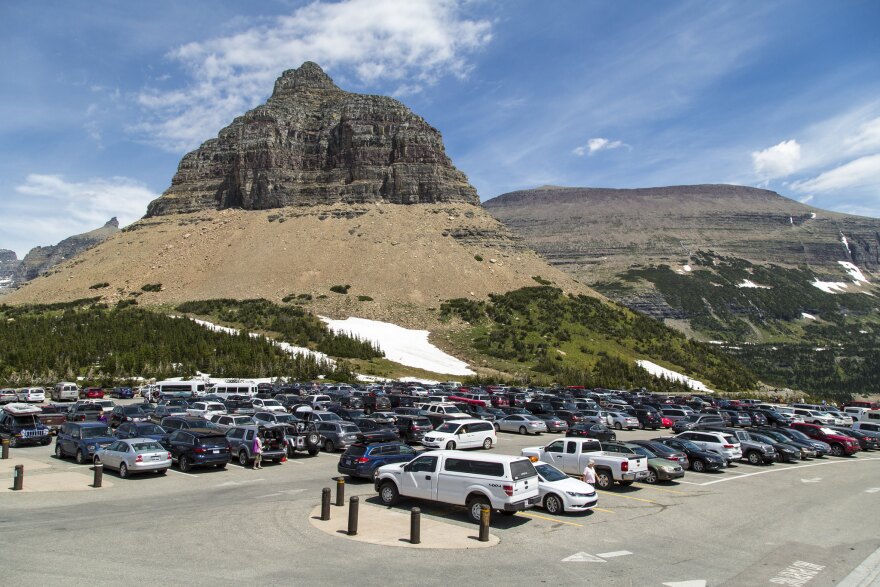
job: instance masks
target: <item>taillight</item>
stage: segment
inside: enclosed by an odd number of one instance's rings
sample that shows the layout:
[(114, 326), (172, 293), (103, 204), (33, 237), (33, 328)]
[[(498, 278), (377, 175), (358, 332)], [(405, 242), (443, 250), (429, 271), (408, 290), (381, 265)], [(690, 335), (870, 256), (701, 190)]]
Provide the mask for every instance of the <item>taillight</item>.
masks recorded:
[(629, 467), (629, 462), (627, 461), (625, 461), (621, 463), (621, 471), (625, 472), (628, 471)]
[(736, 448), (735, 447), (735, 445), (725, 444), (727, 445), (723, 445), (723, 448), (730, 449)]
[(170, 460), (171, 458), (172, 460), (172, 456), (170, 452), (168, 452), (166, 458)]
[(507, 496), (511, 496), (513, 495), (514, 487), (511, 485), (504, 485), (503, 488), (504, 491)]
[(673, 455), (669, 457), (669, 460), (677, 462), (681, 458), (678, 456)]
[(136, 456), (135, 462), (140, 463), (144, 462), (143, 461), (143, 456), (139, 454), (139, 455)]
[(202, 447), (195, 447), (193, 450), (194, 453), (205, 453), (206, 451), (206, 449)]
[(361, 457), (356, 459), (356, 463), (364, 464), (365, 463), (369, 462), (369, 459), (365, 457)]

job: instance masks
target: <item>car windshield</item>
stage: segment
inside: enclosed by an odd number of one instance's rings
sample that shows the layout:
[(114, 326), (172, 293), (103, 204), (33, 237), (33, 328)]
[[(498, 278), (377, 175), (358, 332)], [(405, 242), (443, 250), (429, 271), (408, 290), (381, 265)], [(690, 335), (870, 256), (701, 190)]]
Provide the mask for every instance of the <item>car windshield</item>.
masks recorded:
[(437, 432), (444, 433), (455, 433), (459, 426), (459, 424), (451, 422), (446, 422), (436, 429)]
[(263, 400), (263, 406), (268, 407), (281, 407), (281, 403), (275, 400)]
[(105, 426), (99, 426), (95, 427), (85, 427), (81, 429), (81, 435), (84, 439), (88, 438), (107, 437), (112, 435), (110, 428)]
[(412, 424), (416, 426), (431, 426), (431, 423), (429, 419), (424, 417), (419, 417), (412, 420)]
[(165, 434), (165, 431), (157, 425), (153, 424), (147, 424), (136, 427), (137, 434), (152, 434), (156, 435), (161, 434)]
[(20, 416), (13, 416), (13, 421), (16, 426), (27, 427), (31, 426), (35, 426), (39, 421), (35, 415), (22, 415)]
[(280, 423), (289, 423), (294, 422), (298, 420), (296, 417), (291, 414), (287, 414), (275, 413), (275, 420)]
[(798, 440), (811, 440), (806, 435), (801, 432), (797, 430), (791, 429), (786, 429), (786, 434)]
[[(242, 416), (240, 417), (236, 417), (231, 420), (234, 425), (241, 426), (253, 424), (254, 422), (253, 418), (246, 416)], [(296, 419), (291, 416), (292, 421)]]
[(225, 448), (227, 445), (226, 437), (222, 435), (217, 436), (205, 436), (200, 438), (198, 442), (201, 446), (208, 447), (216, 448), (221, 447)]
[(146, 415), (140, 407), (134, 406), (127, 406), (123, 408), (124, 414), (129, 415), (145, 416)]
[(820, 426), (819, 431), (826, 435), (833, 435), (838, 434), (837, 432), (829, 428), (825, 427), (821, 427)]
[(530, 460), (526, 459), (511, 462), (510, 465), (511, 474), (513, 481), (518, 481), (527, 478), (533, 477), (537, 475), (535, 468)]
[(679, 438), (678, 441), (683, 448), (687, 450), (697, 452), (701, 450), (699, 446), (689, 440)]
[(551, 482), (561, 481), (566, 479), (569, 477), (554, 467), (548, 464), (542, 463), (534, 466), (540, 476), (546, 481)]
[(645, 448), (640, 446), (636, 446), (631, 449), (638, 454), (644, 456), (648, 458), (657, 458), (656, 454)]
[(450, 406), (445, 408), (445, 413), (463, 413), (458, 407), (454, 406)]
[(163, 451), (165, 449), (157, 442), (143, 442), (131, 444), (135, 452)]

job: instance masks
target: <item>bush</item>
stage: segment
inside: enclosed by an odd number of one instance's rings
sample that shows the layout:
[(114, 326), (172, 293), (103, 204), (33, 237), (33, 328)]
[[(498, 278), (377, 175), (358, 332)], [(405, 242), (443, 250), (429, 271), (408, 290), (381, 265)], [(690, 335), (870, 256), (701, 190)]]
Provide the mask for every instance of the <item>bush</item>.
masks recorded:
[(483, 261), (483, 257), (479, 255), (474, 255), (474, 259), (479, 262), (481, 262)]
[(90, 286), (89, 285), (89, 289), (100, 289), (109, 287), (110, 284), (107, 282), (100, 282), (102, 283), (97, 283)]
[(340, 294), (347, 294), (351, 286), (349, 285), (335, 285), (331, 287), (330, 286), (330, 291)]
[(550, 281), (545, 279), (540, 276), (533, 276), (532, 278), (533, 280), (541, 285), (548, 286), (553, 284), (554, 283)]
[(157, 283), (155, 284), (147, 284), (141, 287), (141, 290), (145, 292), (157, 292), (161, 291), (162, 287), (162, 283)]
[(357, 301), (373, 301), (373, 298), (369, 296), (365, 295), (359, 295), (357, 299), (359, 300)]

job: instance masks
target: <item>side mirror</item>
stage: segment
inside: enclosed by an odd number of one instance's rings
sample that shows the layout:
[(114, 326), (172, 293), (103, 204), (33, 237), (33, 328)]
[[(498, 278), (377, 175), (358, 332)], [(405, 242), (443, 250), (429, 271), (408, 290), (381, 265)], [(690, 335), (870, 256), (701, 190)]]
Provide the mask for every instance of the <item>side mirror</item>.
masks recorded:
[(403, 468), (404, 471), (407, 472), (411, 472), (413, 468), (411, 464), (406, 464)]

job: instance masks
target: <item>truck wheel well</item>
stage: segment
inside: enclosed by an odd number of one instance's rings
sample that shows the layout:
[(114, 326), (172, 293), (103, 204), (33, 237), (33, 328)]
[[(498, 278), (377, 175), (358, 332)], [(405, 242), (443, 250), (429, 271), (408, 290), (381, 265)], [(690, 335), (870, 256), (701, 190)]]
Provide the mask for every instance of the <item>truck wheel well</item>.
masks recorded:
[(466, 504), (471, 502), (473, 499), (480, 498), (484, 499), (489, 500), (491, 506), (491, 499), (485, 494), (479, 491), (473, 491), (469, 493), (466, 499)]

